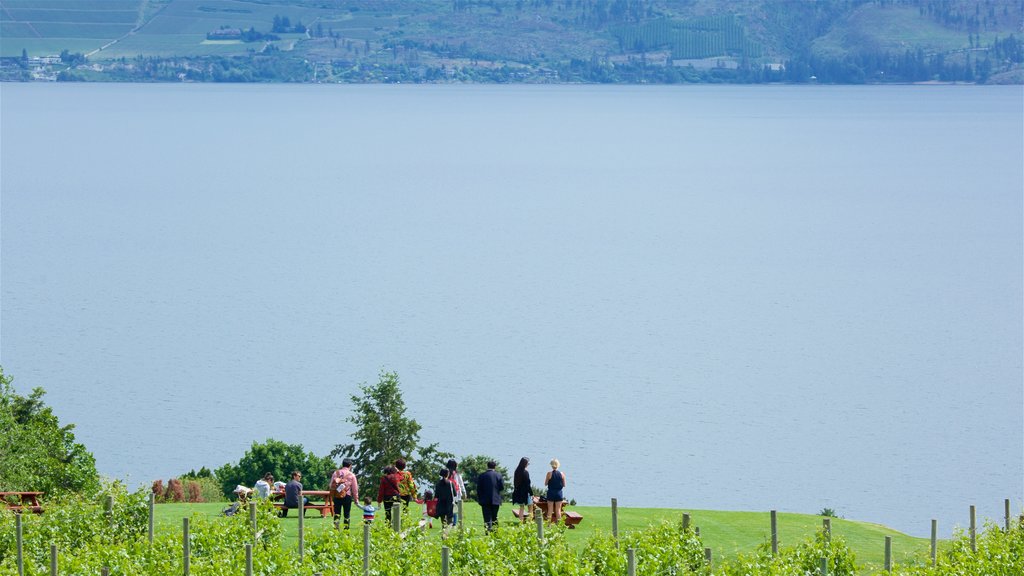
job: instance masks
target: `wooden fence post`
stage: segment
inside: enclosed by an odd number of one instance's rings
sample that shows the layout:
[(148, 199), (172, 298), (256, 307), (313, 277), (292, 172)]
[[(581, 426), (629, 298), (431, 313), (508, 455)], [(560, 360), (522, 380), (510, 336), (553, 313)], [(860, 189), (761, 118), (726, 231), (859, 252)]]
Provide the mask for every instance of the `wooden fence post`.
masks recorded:
[(249, 502), (249, 516), (251, 527), (253, 540), (255, 543), (257, 531), (257, 506), (256, 502)]
[(101, 573), (100, 571), (101, 576), (109, 576), (109, 567), (104, 566), (104, 567), (101, 568)]
[(711, 568), (713, 564), (713, 556), (712, 549), (707, 546), (704, 550), (706, 563)]
[(441, 550), (441, 560), (442, 576), (449, 576), (450, 568), (450, 550), (448, 546), (443, 546)]
[(612, 522), (612, 534), (615, 541), (616, 547), (618, 546), (618, 529), (617, 506), (617, 498), (611, 498)]
[(370, 570), (370, 524), (365, 522), (364, 521), (363, 540), (363, 572), (364, 576), (369, 576)]
[(698, 526), (694, 528), (695, 535), (698, 537), (700, 537), (700, 527)]
[(245, 576), (253, 576), (253, 566), (252, 547), (252, 543), (245, 543)]
[(1004, 502), (1005, 527), (1005, 528), (1008, 533), (1011, 529), (1010, 510), (1010, 499), (1005, 499)]
[(972, 504), (970, 507), (970, 539), (972, 552), (977, 552), (976, 541), (976, 507)]
[(930, 551), (931, 563), (933, 567), (936, 565), (937, 557), (937, 520), (932, 518), (931, 523), (931, 541), (930, 539), (931, 546)]
[(633, 548), (629, 548), (626, 550), (627, 556), (627, 576), (636, 576), (636, 566), (635, 551)]
[(154, 527), (155, 505), (155, 494), (151, 492), (149, 495), (148, 504), (148, 542), (152, 545), (154, 537)]
[(542, 514), (535, 514), (535, 520), (537, 528), (537, 534), (538, 540), (543, 540), (544, 536), (544, 520)]
[(24, 576), (23, 542), (23, 535), (22, 518), (20, 514), (15, 516), (16, 530), (16, 561), (18, 576)]
[(823, 530), (826, 542), (831, 543), (831, 518), (823, 518)]
[(683, 529), (684, 533), (688, 531), (690, 528), (690, 523), (691, 519), (689, 514), (684, 512), (683, 517)]
[(183, 518), (183, 572), (184, 576), (189, 576), (190, 568), (190, 541), (189, 518)]
[(299, 504), (298, 511), (299, 515), (298, 522), (298, 538), (299, 560), (301, 564), (304, 560), (304, 524), (305, 506), (304, 500), (300, 491), (299, 500)]
[(891, 536), (885, 536), (884, 563), (884, 567), (885, 571), (890, 572), (892, 571), (891, 548), (892, 539)]
[[(391, 515), (392, 527), (395, 532), (401, 532), (402, 519), (401, 516), (401, 506), (399, 502), (397, 502), (392, 505), (391, 511)], [(461, 509), (460, 511), (460, 522), (461, 520)]]
[(105, 499), (105, 514), (107, 518), (108, 527), (112, 529), (114, 524), (113, 515), (113, 500), (114, 500), (112, 495), (107, 495)]
[(777, 510), (771, 510), (770, 513), (771, 535), (771, 547), (773, 556), (777, 555), (778, 551), (778, 544), (777, 521)]
[(827, 576), (828, 572), (828, 562), (826, 558), (821, 558), (820, 561), (820, 571), (819, 569), (820, 576)]
[(58, 550), (57, 546), (51, 544), (50, 549), (50, 576), (58, 576)]

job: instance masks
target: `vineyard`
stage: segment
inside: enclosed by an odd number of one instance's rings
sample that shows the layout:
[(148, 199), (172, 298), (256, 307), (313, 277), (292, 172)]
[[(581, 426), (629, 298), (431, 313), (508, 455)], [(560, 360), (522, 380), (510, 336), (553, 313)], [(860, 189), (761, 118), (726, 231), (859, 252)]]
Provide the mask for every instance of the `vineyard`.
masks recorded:
[(406, 575), (419, 574), (483, 575), (691, 575), (712, 576), (824, 574), (839, 576), (861, 574), (899, 574), (907, 576), (938, 576), (958, 574), (1017, 575), (1024, 573), (1024, 530), (1019, 523), (1006, 529), (989, 523), (974, 539), (961, 533), (932, 560), (926, 555), (908, 558), (886, 570), (862, 566), (844, 539), (823, 529), (799, 542), (773, 550), (768, 542), (728, 560), (714, 558), (697, 528), (671, 519), (616, 534), (599, 530), (573, 546), (564, 527), (509, 524), (489, 534), (474, 528), (453, 528), (442, 534), (439, 527), (426, 531), (414, 525), (397, 531), (385, 521), (353, 526), (352, 531), (335, 531), (325, 522), (304, 537), (300, 530), (298, 544), (286, 536), (285, 523), (268, 503), (229, 517), (194, 516), (179, 523), (177, 529), (150, 530), (145, 495), (114, 489), (95, 503), (71, 499), (50, 503), (47, 513), (19, 518), (10, 512), (0, 512), (0, 576), (66, 575), (71, 576), (123, 575), (164, 576), (175, 574), (205, 576), (249, 575), (280, 576), (328, 574)]
[(723, 56), (756, 58), (762, 56), (762, 47), (757, 43), (747, 38), (744, 28), (738, 19), (731, 15), (719, 15), (683, 21), (664, 18), (639, 24), (614, 28), (612, 32), (617, 39), (621, 50), (629, 52), (669, 49), (674, 59), (696, 59)]

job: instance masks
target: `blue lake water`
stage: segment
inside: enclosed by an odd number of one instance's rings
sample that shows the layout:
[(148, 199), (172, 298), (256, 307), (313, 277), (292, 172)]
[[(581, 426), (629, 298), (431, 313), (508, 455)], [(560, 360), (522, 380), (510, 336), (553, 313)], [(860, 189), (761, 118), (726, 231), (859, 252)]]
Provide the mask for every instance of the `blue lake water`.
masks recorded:
[(932, 517), (948, 535), (975, 503), (982, 517), (1001, 518), (1004, 497), (1024, 507), (1024, 396), (1023, 387), (1024, 92), (1021, 87), (512, 87), (105, 85), (3, 84), (0, 88), (1, 362), (19, 390), (46, 387), (48, 401), (96, 456), (101, 472), (136, 484), (237, 460), (252, 441), (275, 437), (323, 454), (348, 439), (349, 396), (383, 368), (399, 372), (410, 414), (423, 425), (422, 438), (459, 455), (488, 453), (510, 467), (527, 454), (538, 477), (550, 457), (559, 457), (571, 480), (566, 495), (591, 505), (617, 497), (621, 505), (838, 513), (926, 536)]

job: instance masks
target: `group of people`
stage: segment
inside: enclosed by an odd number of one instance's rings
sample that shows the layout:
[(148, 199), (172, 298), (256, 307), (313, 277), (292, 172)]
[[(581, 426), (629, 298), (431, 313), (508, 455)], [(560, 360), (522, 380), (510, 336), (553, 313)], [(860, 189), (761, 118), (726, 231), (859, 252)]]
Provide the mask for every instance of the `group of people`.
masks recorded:
[[(405, 460), (400, 458), (384, 469), (377, 491), (375, 508), (370, 497), (365, 495), (360, 506), (358, 481), (352, 470), (353, 461), (345, 457), (340, 468), (331, 474), (328, 490), (333, 506), (335, 528), (339, 528), (342, 522), (347, 530), (350, 526), (351, 507), (354, 502), (361, 510), (365, 521), (373, 521), (377, 509), (383, 507), (387, 520), (391, 521), (394, 508), (400, 504), (407, 513), (409, 504), (418, 497), (417, 486)], [(431, 516), (438, 518), (444, 527), (458, 523), (458, 503), (466, 499), (468, 493), (456, 460), (450, 459), (438, 473), (439, 477), (431, 490), (425, 490), (423, 501), (429, 503), (435, 514), (428, 516), (425, 506), (423, 523), (432, 526)], [(506, 481), (497, 470), (496, 462), (488, 461), (486, 470), (475, 479), (477, 500), (481, 507), (486, 528), (491, 531), (496, 523)], [(282, 516), (286, 516), (289, 508), (299, 508), (301, 499), (304, 506), (309, 502), (302, 495), (301, 472), (293, 471), (289, 483), (275, 482), (272, 474), (268, 473), (256, 483), (253, 491), (256, 497), (265, 498), (284, 493)], [(546, 516), (553, 524), (560, 522), (567, 479), (557, 459), (552, 459), (544, 480), (545, 491), (540, 503), (546, 507)], [(529, 458), (522, 457), (513, 475), (512, 503), (519, 506), (519, 516), (524, 523), (533, 514), (538, 501), (534, 498), (529, 471)]]

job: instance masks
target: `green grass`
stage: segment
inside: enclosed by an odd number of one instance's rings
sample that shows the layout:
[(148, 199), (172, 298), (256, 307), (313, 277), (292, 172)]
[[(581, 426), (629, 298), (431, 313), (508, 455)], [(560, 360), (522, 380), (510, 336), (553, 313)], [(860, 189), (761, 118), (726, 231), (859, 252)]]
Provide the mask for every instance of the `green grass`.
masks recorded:
[[(758, 545), (770, 540), (770, 516), (768, 512), (744, 512), (642, 508), (623, 508), (619, 507), (619, 532), (641, 529), (664, 520), (680, 523), (684, 512), (690, 513), (692, 525), (699, 528), (705, 545), (713, 550), (715, 558), (721, 560), (734, 559), (738, 553), (752, 554)], [(882, 569), (885, 537), (892, 536), (894, 562), (902, 563), (914, 558), (921, 560), (928, 557), (929, 543), (927, 539), (912, 537), (881, 525), (835, 518), (831, 520), (833, 534), (844, 539), (853, 550), (864, 572)], [(228, 503), (205, 504), (163, 504), (157, 506), (155, 520), (158, 531), (181, 531), (181, 518), (196, 514), (217, 517)], [(814, 534), (822, 525), (822, 517), (804, 514), (778, 513), (779, 546), (794, 545)], [(570, 508), (585, 517), (578, 528), (567, 533), (569, 542), (580, 548), (594, 532), (611, 533), (611, 510), (607, 507), (578, 506)], [(310, 511), (304, 520), (306, 532), (332, 530), (332, 521)], [(286, 546), (297, 546), (297, 518), (293, 512), (290, 517), (283, 520)], [(482, 527), (482, 517), (479, 506), (469, 502), (465, 507), (466, 525)], [(500, 518), (502, 522), (513, 522), (512, 506), (506, 505), (501, 508)], [(359, 528), (363, 522), (353, 507), (353, 528)], [(421, 511), (415, 503), (410, 509), (414, 520), (419, 521)], [(352, 530), (349, 537), (361, 537), (361, 530)], [(439, 524), (435, 521), (434, 533), (440, 537)]]

